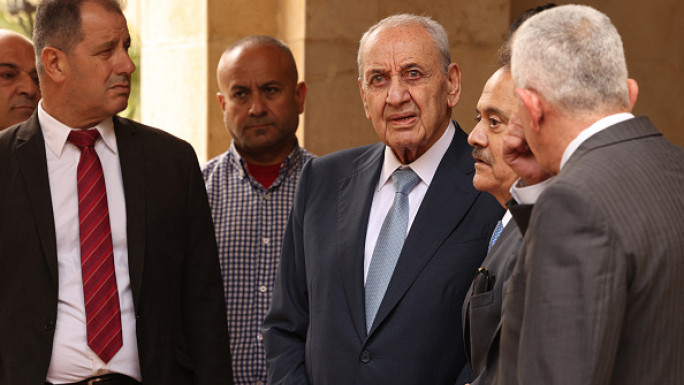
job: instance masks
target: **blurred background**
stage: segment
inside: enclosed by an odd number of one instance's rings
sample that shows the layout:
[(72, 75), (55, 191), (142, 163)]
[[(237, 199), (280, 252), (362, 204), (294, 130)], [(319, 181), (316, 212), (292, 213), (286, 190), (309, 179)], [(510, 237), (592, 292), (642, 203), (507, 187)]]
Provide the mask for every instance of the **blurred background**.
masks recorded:
[[(510, 22), (522, 11), (547, 2), (528, 0), (432, 0), (428, 1), (386, 0), (127, 0), (126, 13), (133, 41), (130, 53), (137, 66), (129, 107), (122, 115), (165, 130), (190, 142), (194, 146), (201, 163), (227, 149), (231, 141), (223, 125), (220, 107), (217, 101), (216, 65), (223, 50), (238, 38), (254, 34), (267, 34), (282, 39), (291, 47), (298, 65), (300, 78), (308, 84), (308, 94), (298, 133), (300, 144), (319, 155), (354, 146), (376, 142), (377, 138), (364, 114), (357, 83), (356, 51), (361, 34), (373, 24), (388, 15), (405, 12), (431, 16), (447, 29), (450, 39), (452, 60), (460, 64), (463, 78), (463, 95), (452, 115), (468, 133), (474, 125), (475, 106), (486, 79), (494, 72), (496, 52), (505, 39)], [(630, 76), (639, 82), (640, 92), (634, 114), (648, 115), (665, 136), (684, 147), (684, 128), (678, 126), (684, 120), (684, 45), (684, 2), (680, 0), (594, 0), (583, 2), (607, 14), (622, 34)], [(31, 36), (36, 0), (0, 0), (0, 28), (9, 28)], [(557, 5), (571, 2), (556, 0)]]

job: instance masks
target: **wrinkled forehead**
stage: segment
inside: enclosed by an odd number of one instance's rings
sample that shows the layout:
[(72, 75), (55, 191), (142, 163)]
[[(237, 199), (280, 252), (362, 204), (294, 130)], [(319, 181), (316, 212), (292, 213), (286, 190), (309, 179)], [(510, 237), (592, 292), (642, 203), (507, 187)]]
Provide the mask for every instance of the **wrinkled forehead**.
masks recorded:
[(515, 91), (515, 86), (510, 71), (500, 70), (491, 76), (486, 83), (478, 103), (478, 110), (482, 113), (489, 111), (497, 112), (503, 114), (508, 117), (517, 110), (517, 103)]
[(440, 61), (439, 51), (431, 35), (421, 25), (407, 25), (379, 28), (370, 35), (362, 49), (362, 70), (364, 75), (376, 66), (385, 67), (389, 65), (399, 67), (414, 63), (421, 65), (439, 65)]

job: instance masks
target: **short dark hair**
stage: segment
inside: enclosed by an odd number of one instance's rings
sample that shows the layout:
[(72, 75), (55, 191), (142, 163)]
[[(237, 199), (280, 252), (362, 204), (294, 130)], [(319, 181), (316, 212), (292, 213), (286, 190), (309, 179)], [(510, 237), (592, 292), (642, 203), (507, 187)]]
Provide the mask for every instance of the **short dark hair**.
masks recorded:
[(89, 2), (99, 4), (109, 11), (123, 13), (121, 3), (117, 0), (42, 0), (38, 5), (36, 10), (33, 37), (34, 47), (37, 59), (37, 67), (40, 74), (44, 69), (41, 57), (42, 50), (48, 46), (56, 48), (68, 54), (76, 45), (82, 41), (85, 37), (82, 31), (81, 14), (81, 7), (84, 3)]
[(510, 68), (511, 58), (511, 49), (510, 45), (511, 39), (516, 30), (528, 19), (534, 15), (550, 8), (556, 7), (556, 3), (549, 3), (528, 9), (521, 13), (512, 23), (509, 28), (507, 38), (506, 40), (498, 52), (497, 59), (497, 66), (500, 68)]

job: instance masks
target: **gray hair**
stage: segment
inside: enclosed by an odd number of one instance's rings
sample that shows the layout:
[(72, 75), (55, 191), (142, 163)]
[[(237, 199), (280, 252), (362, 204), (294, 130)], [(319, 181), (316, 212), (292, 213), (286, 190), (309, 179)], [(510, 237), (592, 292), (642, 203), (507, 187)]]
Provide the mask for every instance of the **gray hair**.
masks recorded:
[(423, 27), (433, 39), (437, 48), (440, 52), (442, 68), (443, 73), (447, 73), (449, 64), (451, 63), (449, 48), (448, 34), (442, 25), (427, 16), (421, 16), (410, 14), (397, 14), (385, 18), (369, 28), (362, 36), (360, 42), (357, 54), (357, 62), (359, 75), (359, 79), (363, 78), (362, 67), (362, 61), (363, 49), (369, 37), (375, 32), (382, 28), (390, 28), (411, 26), (418, 25)]
[(567, 112), (594, 112), (630, 106), (627, 85), (627, 70), (621, 37), (606, 15), (588, 6), (574, 5), (565, 5), (546, 10), (532, 17), (524, 23), (513, 36), (511, 65), (513, 78), (517, 87), (535, 90), (551, 103)]

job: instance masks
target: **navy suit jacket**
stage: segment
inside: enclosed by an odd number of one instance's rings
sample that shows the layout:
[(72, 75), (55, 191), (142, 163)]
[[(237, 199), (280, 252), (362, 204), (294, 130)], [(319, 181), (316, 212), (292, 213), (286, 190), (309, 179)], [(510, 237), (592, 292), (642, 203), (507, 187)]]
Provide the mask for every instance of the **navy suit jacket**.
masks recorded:
[(303, 169), (284, 239), (282, 256), (270, 310), (264, 324), (269, 384), (395, 384), (446, 384), (453, 385), (465, 364), (461, 324), (461, 305), (474, 273), (486, 254), (488, 239), (503, 210), (491, 195), (477, 191), (472, 187), (473, 161), (465, 133), (457, 126), (455, 136), (440, 164), (415, 218), (371, 330), (366, 333), (363, 268), (365, 239), (371, 203), (382, 165), (385, 145), (381, 143), (343, 151), (309, 161)]
[[(126, 205), (129, 272), (136, 317), (137, 339), (142, 376), (145, 384), (197, 384), (232, 383), (228, 337), (222, 286), (212, 223), (203, 181), (194, 151), (189, 144), (166, 133), (116, 116), (114, 120)], [(57, 247), (44, 140), (36, 113), (26, 122), (0, 132), (0, 384), (44, 385), (51, 356), (58, 301)]]

